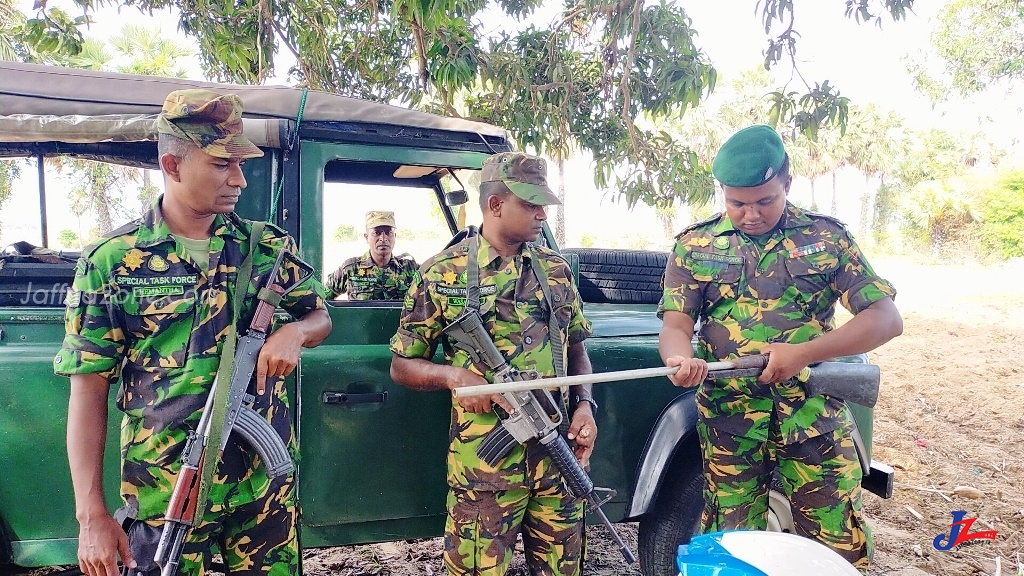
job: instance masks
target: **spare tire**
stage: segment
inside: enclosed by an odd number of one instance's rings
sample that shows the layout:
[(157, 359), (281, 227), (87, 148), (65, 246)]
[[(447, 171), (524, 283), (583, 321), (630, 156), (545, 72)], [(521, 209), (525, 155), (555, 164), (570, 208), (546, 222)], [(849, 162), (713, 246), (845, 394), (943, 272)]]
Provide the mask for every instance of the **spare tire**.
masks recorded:
[(583, 302), (633, 304), (657, 304), (662, 296), (663, 288), (663, 277), (670, 252), (613, 249), (570, 248), (561, 252), (576, 254), (579, 259), (579, 291)]

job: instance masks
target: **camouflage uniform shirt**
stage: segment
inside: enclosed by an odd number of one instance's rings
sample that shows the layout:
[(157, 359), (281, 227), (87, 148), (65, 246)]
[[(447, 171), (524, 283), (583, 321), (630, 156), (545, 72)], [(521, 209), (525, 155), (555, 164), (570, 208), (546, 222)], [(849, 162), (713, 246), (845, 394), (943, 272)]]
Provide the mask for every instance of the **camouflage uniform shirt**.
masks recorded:
[[(591, 333), (590, 322), (585, 319), (569, 266), (562, 257), (547, 248), (527, 244), (511, 258), (504, 258), (480, 234), (478, 257), (480, 269), (480, 312), (485, 327), (509, 365), (521, 370), (537, 370), (543, 378), (555, 375), (551, 345), (548, 335), (549, 306), (543, 300), (542, 289), (531, 268), (530, 258), (537, 258), (547, 277), (557, 321), (563, 332), (564, 356), (569, 345), (584, 341)], [(427, 260), (407, 296), (398, 330), (391, 342), (392, 352), (408, 358), (432, 358), (440, 339), (447, 363), (484, 375), (490, 383), (494, 375), (475, 366), (465, 351), (454, 348), (449, 340), (441, 334), (442, 329), (463, 310), (466, 302), (466, 271), (470, 241), (468, 239)], [(476, 414), (466, 412), (453, 398), (448, 461), (448, 484), (471, 490), (506, 490), (529, 485), (524, 446), (518, 445), (494, 469), (479, 459), (474, 450), (499, 421), (495, 413)]]
[[(126, 225), (83, 252), (67, 301), (65, 341), (54, 362), (57, 375), (99, 374), (112, 383), (121, 380), (116, 404), (126, 414), (121, 428), (122, 496), (128, 506), (137, 506), (140, 520), (163, 516), (177, 474), (187, 432), (196, 427), (215, 376), (231, 322), (237, 270), (248, 252), (251, 223), (232, 214), (216, 216), (211, 240), (209, 270), (201, 270), (182, 245), (174, 240), (163, 218), (159, 198), (143, 218)], [(210, 494), (214, 511), (262, 496), (270, 482), (255, 452), (231, 435)], [(280, 249), (295, 250), (294, 242), (283, 230), (268, 224), (252, 261), (252, 278), (238, 324), (243, 334), (254, 312), (256, 287), (263, 285)], [(295, 446), (288, 401), (281, 381), (257, 400), (254, 409), (266, 418), (294, 452)], [(298, 318), (325, 305), (322, 285), (312, 278), (286, 296), (280, 305)], [(290, 286), (298, 271), (284, 266), (278, 280)]]
[[(834, 218), (806, 212), (788, 203), (781, 221), (762, 247), (735, 228), (724, 213), (685, 229), (678, 237), (667, 266), (664, 293), (659, 309), (659, 316), (666, 310), (682, 312), (700, 322), (697, 356), (708, 361), (720, 361), (758, 352), (765, 343), (805, 343), (835, 328), (834, 313), (836, 301), (856, 315), (877, 300), (896, 295), (893, 286), (877, 276), (844, 226)], [(771, 424), (774, 435), (787, 444), (835, 430), (841, 424), (842, 402), (822, 396), (807, 398), (801, 385), (794, 380), (776, 385), (759, 384), (753, 379), (706, 381), (697, 394), (699, 412), (708, 424), (734, 435), (767, 440)]]
[(378, 268), (368, 252), (362, 256), (348, 259), (334, 272), (328, 276), (326, 284), (329, 292), (335, 298), (344, 293), (348, 293), (350, 300), (402, 300), (411, 285), (419, 267), (413, 258), (407, 254), (392, 257), (386, 267)]

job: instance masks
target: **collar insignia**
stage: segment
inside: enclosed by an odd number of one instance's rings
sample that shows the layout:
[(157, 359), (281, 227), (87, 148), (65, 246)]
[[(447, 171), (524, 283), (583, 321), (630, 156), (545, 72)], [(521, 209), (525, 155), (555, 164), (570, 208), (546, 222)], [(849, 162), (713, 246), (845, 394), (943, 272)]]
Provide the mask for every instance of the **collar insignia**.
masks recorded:
[(133, 249), (124, 255), (122, 262), (131, 272), (137, 269), (142, 265), (143, 259), (141, 251)]
[(154, 255), (150, 257), (148, 263), (148, 267), (151, 271), (160, 273), (169, 270), (169, 265), (160, 255)]

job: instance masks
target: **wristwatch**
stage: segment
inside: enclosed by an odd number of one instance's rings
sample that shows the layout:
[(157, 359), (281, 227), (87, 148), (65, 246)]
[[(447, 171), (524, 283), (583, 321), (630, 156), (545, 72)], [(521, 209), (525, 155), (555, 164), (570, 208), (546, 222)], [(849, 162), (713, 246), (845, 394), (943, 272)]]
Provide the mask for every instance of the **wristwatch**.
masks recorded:
[(598, 410), (598, 405), (592, 396), (578, 394), (574, 396), (574, 401), (577, 407), (581, 402), (588, 402), (591, 406), (592, 414), (596, 417)]

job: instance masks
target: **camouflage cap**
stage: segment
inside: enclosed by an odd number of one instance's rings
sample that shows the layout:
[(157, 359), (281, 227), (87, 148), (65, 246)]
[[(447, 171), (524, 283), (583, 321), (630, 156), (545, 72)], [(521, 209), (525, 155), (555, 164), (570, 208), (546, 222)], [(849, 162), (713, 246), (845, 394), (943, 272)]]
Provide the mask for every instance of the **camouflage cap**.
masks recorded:
[(753, 125), (736, 132), (722, 145), (715, 157), (712, 166), (713, 175), (723, 186), (736, 187), (750, 187), (759, 186), (771, 180), (782, 166), (786, 157), (783, 141), (775, 129), (766, 125)]
[(380, 226), (389, 226), (393, 228), (397, 228), (394, 216), (394, 212), (388, 211), (370, 211), (366, 213), (365, 220), (365, 226), (367, 230)]
[(251, 158), (263, 156), (263, 152), (243, 135), (243, 125), (241, 119), (243, 108), (241, 99), (235, 94), (222, 95), (205, 89), (188, 89), (174, 91), (167, 95), (158, 119), (158, 132), (171, 135), (194, 142), (206, 153), (218, 158)]
[(546, 179), (547, 167), (544, 159), (519, 152), (503, 152), (491, 156), (485, 159), (482, 167), (481, 182), (501, 181), (518, 197), (533, 204), (540, 205), (562, 204), (548, 186)]

